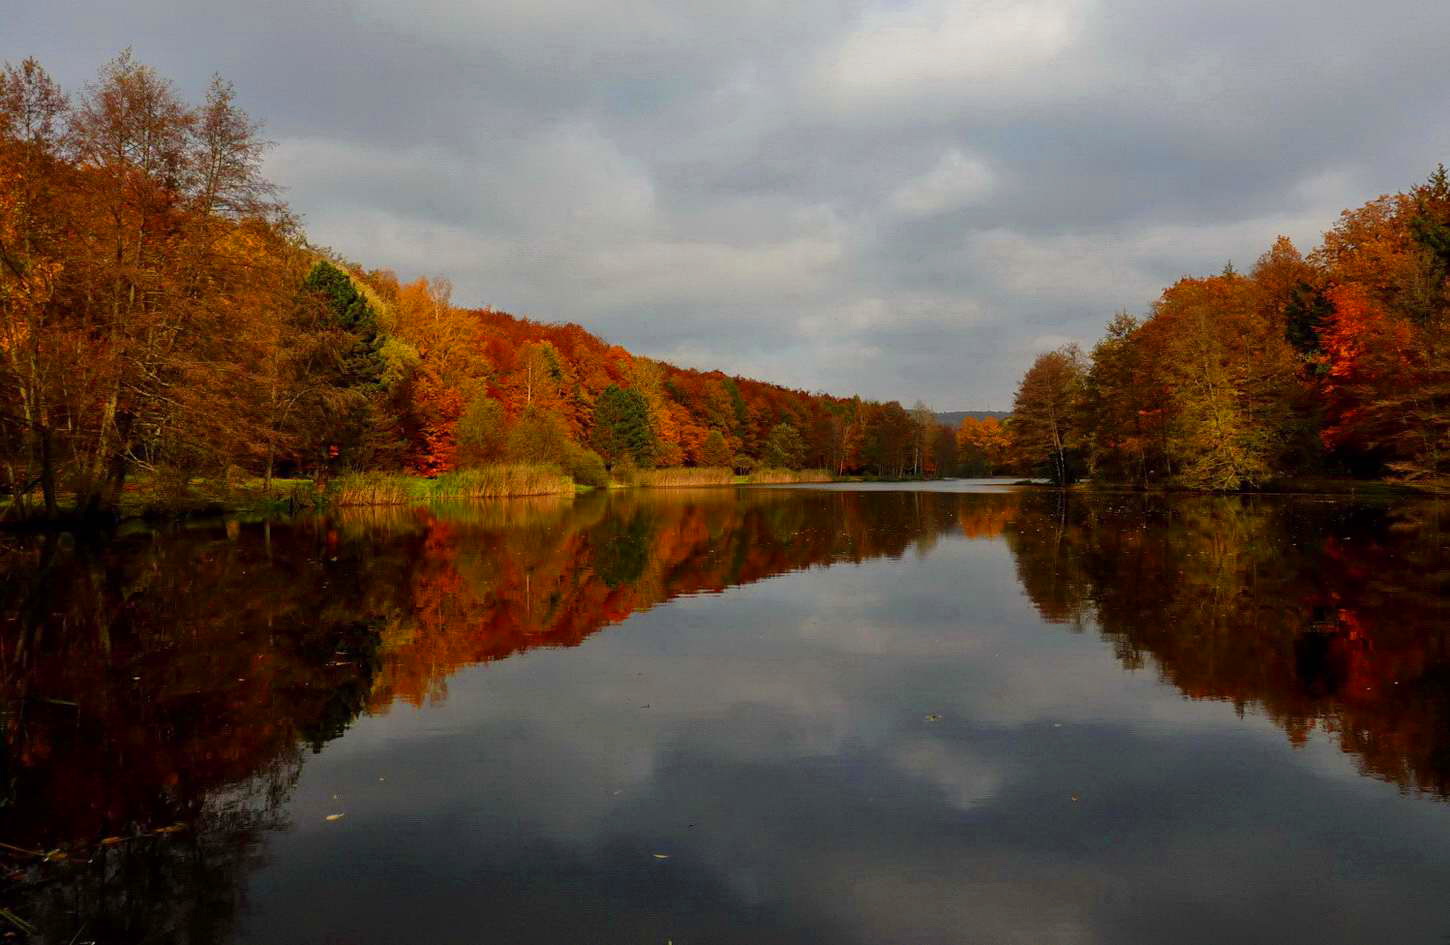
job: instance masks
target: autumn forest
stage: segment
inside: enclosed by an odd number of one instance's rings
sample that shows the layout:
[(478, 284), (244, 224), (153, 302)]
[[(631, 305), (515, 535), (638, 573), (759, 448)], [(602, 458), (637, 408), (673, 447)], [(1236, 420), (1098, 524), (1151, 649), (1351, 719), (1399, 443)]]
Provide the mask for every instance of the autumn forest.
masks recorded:
[(34, 59), (5, 67), (0, 83), (0, 472), (8, 516), (112, 515), (137, 480), (182, 491), (193, 481), (304, 479), (322, 483), (368, 470), (432, 478), (462, 469), (552, 467), (582, 486), (632, 484), (639, 469), (720, 470), (719, 482), (769, 469), (796, 478), (1017, 474), (1135, 486), (1238, 491), (1314, 477), (1389, 478), (1432, 490), (1450, 483), (1450, 182), (1441, 168), (1425, 184), (1347, 212), (1308, 256), (1282, 237), (1247, 271), (1183, 279), (1165, 291), (1144, 320), (1120, 312), (1091, 353), (1072, 345), (1040, 356), (1022, 380), (1009, 420), (967, 418), (953, 431), (928, 408), (811, 393), (714, 371), (689, 370), (633, 354), (573, 324), (556, 324), (455, 304), (446, 278), (405, 281), (313, 245), (261, 170), (267, 142), (219, 77), (197, 106), (128, 52), (105, 65), (92, 83), (67, 95)]
[(449, 282), (437, 277), (402, 283), (391, 271), (367, 269), (311, 245), (260, 169), (266, 144), (224, 80), (216, 79), (200, 105), (187, 104), (168, 81), (126, 53), (106, 65), (92, 84), (67, 96), (34, 60), (8, 66), (0, 78), (0, 445), (5, 489), (22, 513), (58, 515), (72, 502), (82, 514), (109, 513), (138, 474), (161, 483), (241, 476), (328, 478), (358, 470), (400, 471), (425, 476), (499, 463), (554, 465), (583, 485), (602, 485), (635, 467), (706, 467), (744, 474), (760, 468), (903, 477), (956, 468), (955, 437), (926, 409), (807, 393), (713, 371), (686, 370), (629, 353), (572, 324), (554, 324), (453, 304)]
[(1307, 257), (1283, 236), (1244, 274), (1227, 265), (1218, 276), (1182, 279), (1166, 290), (1143, 320), (1121, 312), (1109, 323), (1104, 337), (1087, 355), (1074, 345), (1041, 355), (1024, 377), (1016, 394), (1012, 430), (1018, 460), (1063, 484), (1082, 478), (1121, 484), (1230, 491), (1313, 477), (1387, 478), (1438, 492), (1450, 485), (1450, 179), (1442, 165), (1426, 183), (1346, 212)]

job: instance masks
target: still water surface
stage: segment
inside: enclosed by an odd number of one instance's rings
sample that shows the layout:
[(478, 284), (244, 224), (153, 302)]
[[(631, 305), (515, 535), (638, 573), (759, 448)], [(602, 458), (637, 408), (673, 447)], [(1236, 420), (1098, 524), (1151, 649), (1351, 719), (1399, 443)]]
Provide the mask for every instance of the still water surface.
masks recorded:
[[(948, 484), (933, 490), (767, 489), (629, 493), (301, 522), (135, 530), (105, 542), (13, 537), (0, 542), (0, 842), (0, 901), (44, 943), (1002, 943), (1443, 942), (1450, 938), (1450, 526), (1438, 504), (1365, 505), (1329, 499), (1082, 497)], [(66, 852), (45, 864), (22, 850)]]

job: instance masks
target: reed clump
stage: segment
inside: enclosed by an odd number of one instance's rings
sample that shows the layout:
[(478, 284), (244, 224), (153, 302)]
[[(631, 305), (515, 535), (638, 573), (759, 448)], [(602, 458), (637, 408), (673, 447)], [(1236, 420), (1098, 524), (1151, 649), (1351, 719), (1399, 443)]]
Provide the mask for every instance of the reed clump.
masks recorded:
[(737, 475), (732, 469), (724, 467), (679, 467), (645, 470), (639, 471), (632, 485), (648, 488), (675, 488), (753, 484), (778, 484), (824, 482), (834, 481), (827, 470), (817, 469), (794, 470), (786, 468), (767, 468), (757, 469), (746, 475)]
[(430, 479), (391, 473), (369, 472), (347, 474), (335, 480), (330, 490), (332, 504), (341, 507), (368, 507), (422, 505), (434, 502), (474, 500), (573, 493), (576, 487), (572, 478), (554, 466), (526, 464), (501, 464), (455, 471)]
[(646, 488), (674, 488), (731, 485), (739, 481), (731, 469), (722, 467), (673, 467), (667, 468), (643, 470), (638, 473), (637, 485)]
[(834, 477), (825, 469), (806, 469), (796, 470), (785, 468), (764, 468), (755, 470), (745, 480), (752, 484), (777, 484), (831, 482)]

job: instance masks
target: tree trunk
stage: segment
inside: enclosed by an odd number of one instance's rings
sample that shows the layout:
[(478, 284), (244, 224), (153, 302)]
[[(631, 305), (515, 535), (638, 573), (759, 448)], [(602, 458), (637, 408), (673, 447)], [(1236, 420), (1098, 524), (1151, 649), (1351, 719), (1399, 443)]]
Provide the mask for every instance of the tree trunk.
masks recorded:
[(58, 508), (51, 433), (47, 425), (35, 431), (37, 437), (40, 468), (40, 481), (47, 519), (55, 520), (58, 516)]

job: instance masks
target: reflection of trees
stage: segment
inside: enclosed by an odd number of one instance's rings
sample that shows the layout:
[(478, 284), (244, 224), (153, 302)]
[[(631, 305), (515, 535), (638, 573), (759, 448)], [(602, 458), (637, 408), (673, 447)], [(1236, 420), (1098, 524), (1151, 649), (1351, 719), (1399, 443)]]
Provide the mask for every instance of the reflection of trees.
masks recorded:
[(1137, 668), (1151, 659), (1163, 677), (1189, 697), (1230, 701), (1240, 710), (1257, 706), (1298, 744), (1316, 727), (1333, 735), (1367, 774), (1442, 797), (1450, 797), (1450, 638), (1445, 600), (1450, 589), (1450, 559), (1440, 506), (1420, 503), (1392, 509), (1307, 500), (1260, 498), (1059, 497), (1027, 497), (1007, 533), (1024, 587), (1047, 620), (1094, 623), (1125, 665)]
[(1443, 520), (1434, 504), (1387, 509), (1298, 500), (814, 492), (712, 490), (704, 492), (639, 492), (481, 505), (430, 512), (366, 513), (289, 527), (201, 528), (131, 536), (94, 546), (55, 537), (0, 544), (0, 840), (27, 849), (63, 848), (90, 865), (43, 864), (17, 853), (8, 862), (22, 869), (3, 900), (63, 942), (86, 924), (81, 940), (195, 942), (224, 939), (235, 918), (239, 891), (266, 829), (275, 826), (306, 752), (340, 734), (360, 712), (441, 698), (456, 669), (540, 646), (570, 646), (629, 615), (680, 595), (711, 593), (801, 568), (924, 552), (943, 536), (1006, 537), (1022, 584), (1045, 618), (1100, 630), (1126, 666), (1153, 665), (1188, 696), (1256, 707), (1300, 743), (1316, 727), (1332, 733), (1368, 774), (1414, 789), (1450, 797), (1450, 663), (1444, 602), (1450, 583)]
[(382, 711), (397, 698), (417, 703), (445, 695), (447, 677), (463, 665), (502, 658), (529, 647), (574, 645), (610, 623), (679, 595), (708, 593), (815, 565), (900, 555), (949, 531), (991, 536), (1010, 518), (1015, 497), (715, 490), (510, 501), (422, 512), (368, 511), (290, 527), (236, 526), (136, 533), (96, 546), (60, 538), (10, 541), (0, 547), (0, 792), (0, 840), (26, 850), (68, 850), (65, 865), (13, 852), (6, 862), (20, 870), (2, 899), (53, 939), (110, 941), (207, 942), (225, 939), (237, 911), (236, 897), (266, 829), (276, 825), (306, 752), (341, 734), (361, 711)]
[(604, 626), (679, 595), (707, 593), (820, 564), (901, 555), (944, 532), (962, 530), (983, 535), (1009, 521), (1014, 495), (961, 496), (914, 493), (853, 494), (849, 493), (705, 490), (685, 493), (635, 492), (539, 506), (539, 528), (519, 520), (504, 523), (422, 514), (393, 519), (394, 535), (410, 535), (414, 549), (407, 583), (412, 599), (387, 629), (371, 706), (379, 710), (398, 698), (416, 704), (445, 695), (447, 676), (459, 666), (498, 659), (534, 646), (573, 646)]
[[(367, 702), (387, 590), (355, 581), (357, 553), (324, 530), (282, 541), (233, 528), (153, 536), (140, 533), (97, 547), (52, 537), (0, 550), (0, 701), (4, 727), (0, 751), (0, 840), (26, 850), (65, 851), (70, 862), (45, 864), (12, 850), (10, 859), (23, 870), (7, 898), (24, 898), (24, 911), (64, 942), (86, 925), (81, 941), (215, 941), (232, 919), (235, 895), (256, 832), (277, 820), (280, 801), (296, 777), (303, 744), (317, 747), (343, 730)], [(186, 830), (158, 834), (180, 823)]]
[(64, 942), (86, 922), (85, 940), (195, 942), (224, 939), (263, 832), (276, 824), (306, 752), (341, 734), (360, 712), (441, 698), (456, 669), (539, 646), (572, 646), (611, 623), (680, 595), (709, 593), (814, 566), (923, 553), (943, 536), (1006, 537), (1024, 587), (1046, 619), (1098, 628), (1127, 667), (1152, 664), (1185, 695), (1256, 707), (1301, 742), (1315, 726), (1333, 734), (1369, 775), (1450, 797), (1450, 658), (1444, 600), (1450, 584), (1443, 520), (1433, 504), (1381, 509), (1294, 500), (816, 492), (711, 490), (706, 492), (632, 493), (479, 505), (431, 512), (365, 513), (289, 527), (201, 528), (131, 536), (94, 546), (55, 537), (0, 544), (0, 792), (0, 840), (27, 849), (63, 848), (90, 865), (61, 867), (15, 853), (21, 873), (3, 899)]
[(173, 834), (143, 836), (85, 852), (90, 863), (27, 868), (18, 887), (16, 910), (52, 942), (87, 941), (102, 943), (158, 942), (203, 945), (227, 940), (240, 908), (240, 895), (247, 872), (259, 862), (263, 832), (281, 826), (280, 801), (293, 784), (298, 768), (295, 759), (277, 759), (243, 785), (215, 791), (192, 815), (187, 829)]

